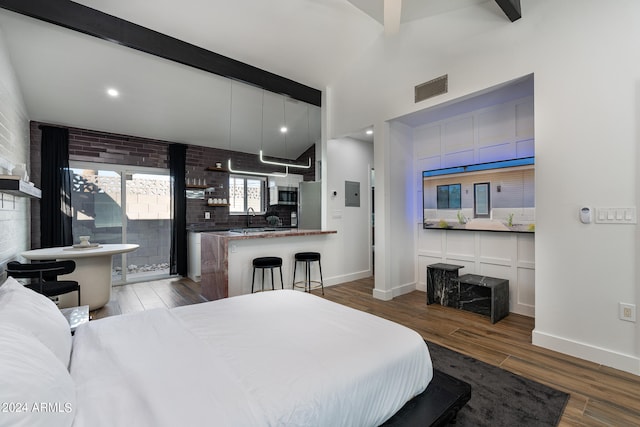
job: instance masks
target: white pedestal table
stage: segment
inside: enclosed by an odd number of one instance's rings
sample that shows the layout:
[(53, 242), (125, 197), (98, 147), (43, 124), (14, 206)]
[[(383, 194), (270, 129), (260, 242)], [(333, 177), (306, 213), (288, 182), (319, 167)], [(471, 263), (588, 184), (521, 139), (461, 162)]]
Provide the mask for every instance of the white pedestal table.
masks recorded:
[[(103, 306), (110, 300), (112, 280), (112, 256), (133, 251), (139, 248), (139, 244), (101, 244), (96, 247), (85, 248), (67, 247), (59, 247), (30, 250), (20, 254), (25, 258), (32, 260), (75, 260), (77, 269), (70, 274), (58, 277), (78, 281), (81, 288), (81, 305), (88, 305), (90, 310), (94, 310)], [(67, 299), (67, 295), (60, 295), (60, 308), (78, 305), (75, 293), (69, 293), (73, 297)]]

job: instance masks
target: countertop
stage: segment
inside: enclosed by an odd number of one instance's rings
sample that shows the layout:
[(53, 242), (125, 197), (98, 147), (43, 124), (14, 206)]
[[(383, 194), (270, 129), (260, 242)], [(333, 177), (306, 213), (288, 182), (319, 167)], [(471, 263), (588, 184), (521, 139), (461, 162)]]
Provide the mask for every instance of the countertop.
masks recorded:
[(240, 240), (262, 238), (273, 238), (286, 237), (305, 236), (331, 234), (337, 234), (336, 230), (299, 229), (298, 228), (249, 228), (245, 229), (231, 229), (236, 231), (215, 231), (205, 233), (207, 234), (212, 234), (230, 240)]
[[(192, 224), (187, 227), (186, 230), (188, 232), (202, 233), (209, 232), (223, 232), (235, 229), (239, 229), (238, 227), (222, 226), (217, 226), (205, 224)], [(265, 227), (264, 228), (274, 229), (279, 230), (296, 230), (297, 227)], [(244, 229), (251, 229), (245, 227)], [(257, 228), (262, 228), (264, 227), (255, 227)]]

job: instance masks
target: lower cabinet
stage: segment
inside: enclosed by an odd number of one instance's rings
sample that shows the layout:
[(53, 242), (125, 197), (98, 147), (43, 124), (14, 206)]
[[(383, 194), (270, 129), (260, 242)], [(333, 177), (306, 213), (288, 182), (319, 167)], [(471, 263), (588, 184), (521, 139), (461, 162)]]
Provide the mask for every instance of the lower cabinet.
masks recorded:
[(196, 282), (200, 282), (201, 276), (201, 233), (193, 232), (188, 232), (188, 277), (192, 280)]

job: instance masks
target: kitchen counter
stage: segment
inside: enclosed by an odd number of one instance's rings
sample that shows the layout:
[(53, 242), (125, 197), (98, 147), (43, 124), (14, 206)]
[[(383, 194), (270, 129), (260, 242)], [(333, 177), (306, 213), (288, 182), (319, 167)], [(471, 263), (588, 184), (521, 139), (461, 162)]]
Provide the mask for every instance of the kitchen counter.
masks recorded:
[(304, 251), (314, 251), (322, 253), (327, 236), (338, 233), (334, 230), (286, 229), (260, 228), (248, 228), (229, 231), (207, 232), (201, 232), (201, 291), (203, 296), (210, 300), (214, 300), (244, 294), (251, 292), (252, 259), (257, 257), (264, 256), (277, 256), (283, 258), (284, 288), (291, 287), (293, 268), (293, 253)]
[(285, 229), (283, 228), (243, 228), (241, 229), (232, 229), (221, 233), (217, 233), (230, 240), (238, 240), (262, 238), (273, 238), (299, 236), (309, 236), (329, 234), (336, 234), (336, 231), (311, 230), (292, 228)]
[(223, 232), (231, 230), (273, 230), (277, 231), (296, 230), (298, 227), (286, 227), (282, 226), (276, 227), (268, 227), (242, 228), (226, 226), (218, 226), (206, 224), (194, 224), (187, 226), (186, 231), (189, 232), (201, 233), (208, 232)]

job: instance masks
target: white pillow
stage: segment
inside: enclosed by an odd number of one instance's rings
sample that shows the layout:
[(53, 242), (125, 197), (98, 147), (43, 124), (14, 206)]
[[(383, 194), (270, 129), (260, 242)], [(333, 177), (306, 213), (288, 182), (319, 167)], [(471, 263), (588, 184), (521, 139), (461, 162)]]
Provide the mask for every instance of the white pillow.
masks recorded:
[(46, 297), (25, 287), (10, 276), (0, 288), (0, 324), (7, 325), (12, 325), (29, 332), (38, 339), (58, 357), (66, 368), (69, 364), (72, 342), (69, 324), (56, 305)]
[(54, 354), (35, 337), (29, 333), (13, 326), (0, 324), (0, 406), (0, 426), (59, 427), (69, 427), (73, 422), (76, 410), (76, 394), (75, 385), (67, 369)]

